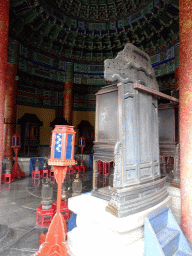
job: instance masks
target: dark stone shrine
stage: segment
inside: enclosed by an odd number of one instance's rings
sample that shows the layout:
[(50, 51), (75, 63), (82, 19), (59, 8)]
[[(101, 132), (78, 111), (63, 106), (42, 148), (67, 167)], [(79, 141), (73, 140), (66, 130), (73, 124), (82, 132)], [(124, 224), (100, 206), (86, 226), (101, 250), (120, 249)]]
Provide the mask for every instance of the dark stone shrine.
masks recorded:
[[(115, 59), (105, 61), (105, 70), (104, 75), (106, 80), (113, 84), (102, 88), (96, 95), (96, 130), (94, 146), (94, 156), (93, 195), (110, 201), (106, 210), (118, 217), (124, 217), (151, 207), (163, 201), (168, 195), (165, 186), (165, 179), (160, 179), (158, 119), (158, 110), (156, 93), (159, 91), (154, 72), (151, 65), (149, 56), (131, 44), (126, 44), (124, 50), (119, 53)], [(109, 162), (113, 161), (115, 163), (113, 181), (111, 186), (98, 189), (95, 182), (97, 175), (96, 164), (98, 160)], [(142, 93), (137, 87), (146, 87)]]

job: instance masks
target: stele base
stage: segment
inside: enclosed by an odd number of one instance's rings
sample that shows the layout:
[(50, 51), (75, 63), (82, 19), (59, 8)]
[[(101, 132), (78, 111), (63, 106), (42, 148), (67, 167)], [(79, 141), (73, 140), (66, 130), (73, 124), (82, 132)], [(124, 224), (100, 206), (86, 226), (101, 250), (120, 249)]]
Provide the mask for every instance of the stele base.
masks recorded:
[(116, 256), (118, 255), (123, 256), (132, 255), (137, 256), (144, 255), (144, 223), (145, 217), (158, 210), (164, 207), (171, 207), (171, 197), (169, 196), (163, 201), (155, 206), (141, 212), (122, 218), (118, 218), (112, 215), (104, 209), (108, 205), (108, 201), (92, 196), (91, 193), (86, 193), (68, 200), (68, 208), (77, 215), (76, 223), (77, 227), (70, 231), (67, 235), (68, 243), (72, 256), (107, 256), (105, 255)]

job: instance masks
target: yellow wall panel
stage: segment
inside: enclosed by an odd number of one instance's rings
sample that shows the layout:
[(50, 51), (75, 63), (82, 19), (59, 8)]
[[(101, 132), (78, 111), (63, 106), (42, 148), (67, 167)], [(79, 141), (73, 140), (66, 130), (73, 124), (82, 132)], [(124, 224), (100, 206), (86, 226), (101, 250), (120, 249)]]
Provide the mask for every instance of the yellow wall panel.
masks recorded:
[[(49, 145), (50, 143), (51, 130), (50, 124), (54, 119), (56, 114), (54, 109), (49, 109), (34, 107), (21, 105), (17, 105), (17, 120), (22, 117), (25, 113), (36, 114), (37, 117), (43, 122), (43, 126), (41, 127), (40, 128), (40, 145)], [(83, 120), (89, 121), (92, 126), (95, 127), (95, 111), (73, 111), (73, 119), (72, 123), (75, 129), (76, 133), (76, 145), (78, 145), (78, 141), (79, 135), (78, 130), (76, 129), (80, 122)], [(17, 125), (16, 129), (16, 133), (20, 134), (20, 125)]]
[[(43, 122), (43, 126), (40, 127), (40, 145), (49, 145), (50, 143), (50, 139), (52, 128), (51, 130), (50, 124), (55, 118), (55, 110), (53, 109), (49, 109), (34, 107), (21, 105), (17, 105), (17, 120), (22, 117), (25, 113), (35, 114), (39, 119), (39, 120)], [(16, 130), (16, 132), (20, 134), (20, 125), (17, 125)]]

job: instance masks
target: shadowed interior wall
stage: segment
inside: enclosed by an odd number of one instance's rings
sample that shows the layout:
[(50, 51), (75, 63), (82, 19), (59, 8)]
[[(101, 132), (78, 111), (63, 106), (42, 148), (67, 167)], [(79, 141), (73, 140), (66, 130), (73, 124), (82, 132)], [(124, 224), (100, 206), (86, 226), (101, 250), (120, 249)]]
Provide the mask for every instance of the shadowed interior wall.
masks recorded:
[(89, 121), (92, 126), (95, 127), (95, 111), (73, 111), (73, 116), (72, 125), (74, 126), (76, 133), (76, 139), (75, 144), (78, 145), (79, 133), (78, 129), (76, 129), (80, 122), (83, 120)]

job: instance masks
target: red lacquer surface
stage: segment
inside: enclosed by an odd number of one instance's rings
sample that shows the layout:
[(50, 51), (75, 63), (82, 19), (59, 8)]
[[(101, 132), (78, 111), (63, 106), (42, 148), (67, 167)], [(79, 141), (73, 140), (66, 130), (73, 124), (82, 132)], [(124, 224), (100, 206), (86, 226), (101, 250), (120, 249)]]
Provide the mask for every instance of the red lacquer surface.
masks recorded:
[(180, 74), (180, 83), (179, 87), (180, 93), (180, 141), (181, 145), (180, 160), (181, 201), (181, 207), (182, 229), (187, 239), (192, 243), (192, 0), (180, 0), (179, 12), (180, 20), (180, 66), (179, 70)]
[[(9, 15), (9, 1), (7, 0), (1, 0), (0, 3), (0, 145), (1, 145), (3, 145), (3, 136), (4, 116), (4, 106), (5, 94), (6, 86), (5, 82), (6, 70), (7, 54), (8, 38)], [(1, 180), (2, 166), (3, 150), (2, 146), (0, 148), (0, 178)]]

